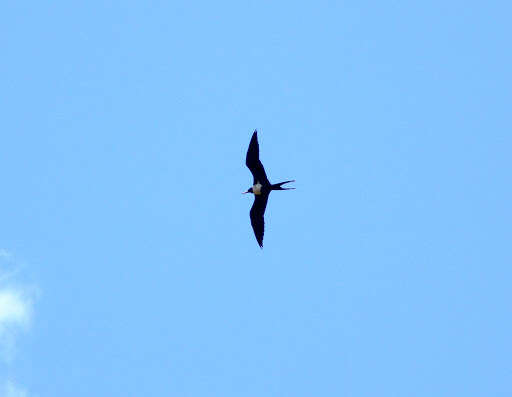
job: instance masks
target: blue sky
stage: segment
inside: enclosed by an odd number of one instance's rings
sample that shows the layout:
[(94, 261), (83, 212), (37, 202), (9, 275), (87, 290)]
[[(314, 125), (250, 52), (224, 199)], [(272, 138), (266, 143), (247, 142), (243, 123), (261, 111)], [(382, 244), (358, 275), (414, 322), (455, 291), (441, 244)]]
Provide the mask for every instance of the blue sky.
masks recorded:
[[(105, 396), (511, 396), (512, 390), (511, 228), (511, 96), (510, 5), (506, 2), (355, 2), (144, 2), (140, 1), (36, 2), (5, 1), (0, 7), (1, 84), (0, 197), (0, 390), (6, 397)], [(272, 182), (296, 178), (296, 191), (272, 193), (267, 210), (265, 248), (260, 250), (253, 236), (248, 214), (253, 198), (240, 195), (253, 181), (243, 162), (253, 129), (258, 128), (261, 157)]]

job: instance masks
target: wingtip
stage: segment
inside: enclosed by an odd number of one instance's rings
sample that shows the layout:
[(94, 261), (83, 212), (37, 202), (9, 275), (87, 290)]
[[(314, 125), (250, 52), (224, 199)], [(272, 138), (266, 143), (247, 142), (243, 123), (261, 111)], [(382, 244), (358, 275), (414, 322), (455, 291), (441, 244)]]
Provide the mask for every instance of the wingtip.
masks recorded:
[(263, 240), (261, 241), (260, 242), (257, 238), (257, 242), (260, 248), (263, 249)]

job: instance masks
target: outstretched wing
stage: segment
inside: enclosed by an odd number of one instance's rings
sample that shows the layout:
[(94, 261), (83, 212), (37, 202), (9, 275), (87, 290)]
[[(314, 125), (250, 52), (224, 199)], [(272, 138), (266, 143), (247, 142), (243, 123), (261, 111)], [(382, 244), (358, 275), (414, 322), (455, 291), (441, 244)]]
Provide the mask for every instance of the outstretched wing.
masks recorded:
[(255, 236), (260, 247), (263, 248), (264, 226), (264, 215), (268, 199), (269, 194), (254, 195), (255, 199), (252, 207), (250, 211), (250, 215), (251, 223)]
[(263, 185), (271, 185), (267, 177), (263, 166), (259, 158), (259, 146), (257, 138), (257, 131), (255, 130), (252, 136), (247, 153), (246, 160), (246, 164), (253, 176), (253, 184), (260, 183)]

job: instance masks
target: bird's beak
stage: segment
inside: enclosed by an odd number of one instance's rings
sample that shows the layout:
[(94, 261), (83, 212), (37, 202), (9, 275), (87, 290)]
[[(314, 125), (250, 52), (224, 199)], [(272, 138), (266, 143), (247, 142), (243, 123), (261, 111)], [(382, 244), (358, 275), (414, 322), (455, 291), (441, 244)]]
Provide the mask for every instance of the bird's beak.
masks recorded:
[(244, 192), (242, 192), (242, 194), (246, 194), (250, 192), (246, 191)]

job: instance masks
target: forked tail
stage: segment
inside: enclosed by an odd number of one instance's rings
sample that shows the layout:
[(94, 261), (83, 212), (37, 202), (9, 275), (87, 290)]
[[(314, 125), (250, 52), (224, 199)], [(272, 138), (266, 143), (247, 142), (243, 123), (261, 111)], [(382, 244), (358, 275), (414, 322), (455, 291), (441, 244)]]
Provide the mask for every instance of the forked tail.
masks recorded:
[(290, 181), (286, 181), (271, 185), (271, 190), (292, 190), (296, 188), (284, 188), (281, 186), (287, 183), (294, 182), (296, 181), (294, 180), (288, 180)]

